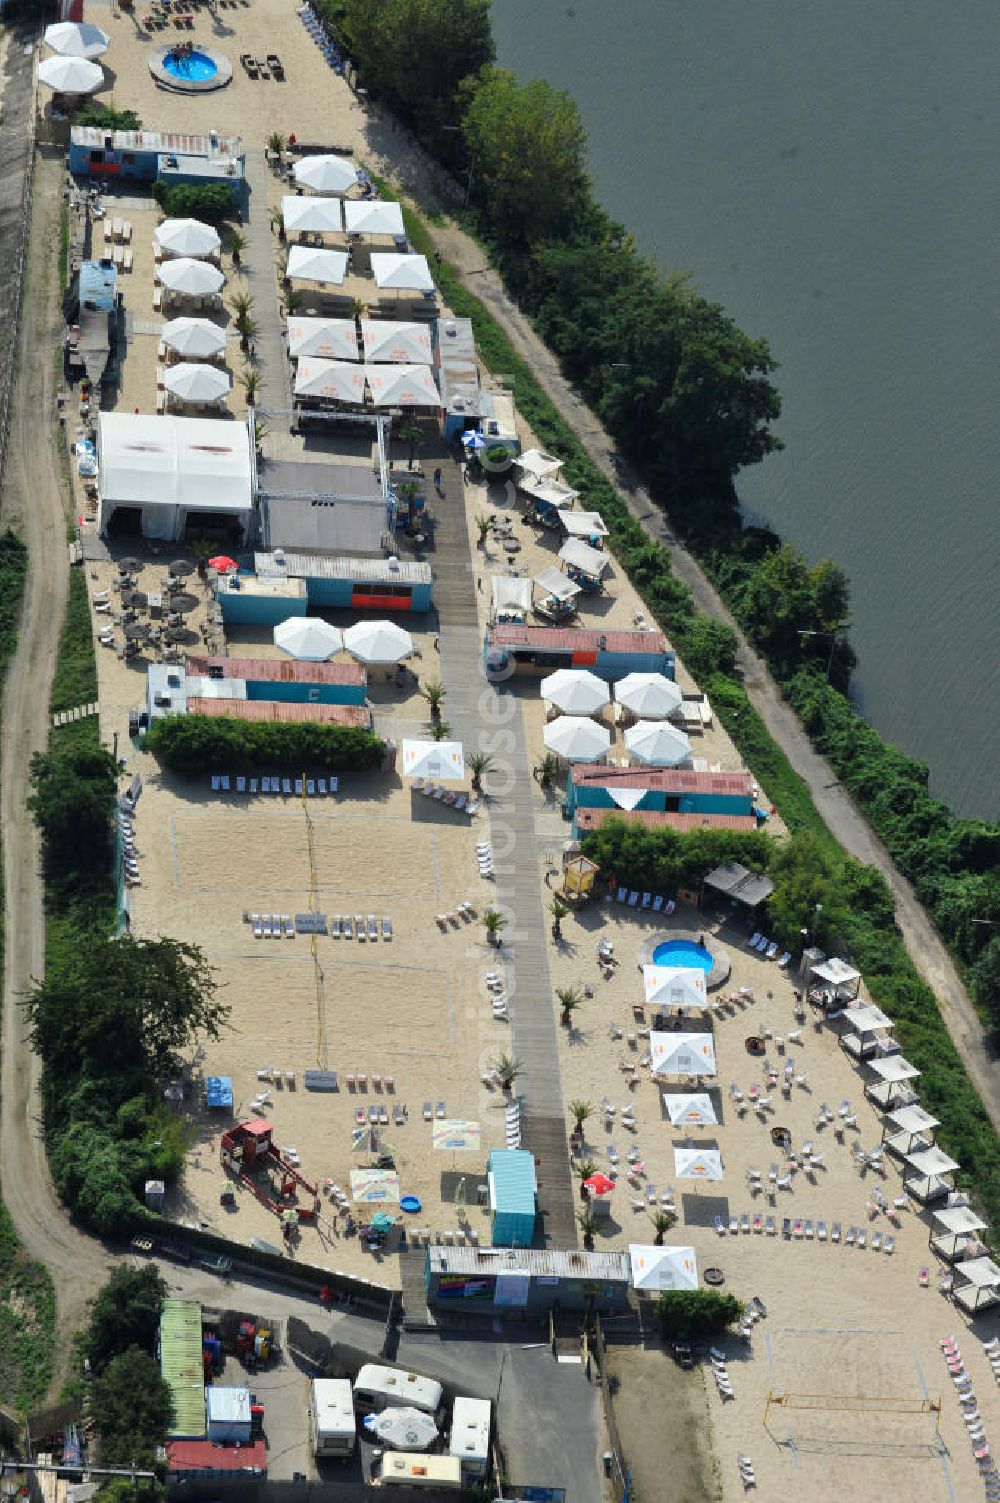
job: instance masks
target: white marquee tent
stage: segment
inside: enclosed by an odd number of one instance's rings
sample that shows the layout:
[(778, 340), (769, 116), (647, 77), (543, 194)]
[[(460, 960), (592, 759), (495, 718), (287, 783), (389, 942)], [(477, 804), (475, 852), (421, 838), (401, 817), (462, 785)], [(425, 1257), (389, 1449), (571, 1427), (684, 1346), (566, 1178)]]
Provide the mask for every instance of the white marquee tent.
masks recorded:
[(463, 743), (452, 741), (413, 740), (404, 739), (402, 743), (402, 773), (408, 777), (425, 777), (434, 780), (462, 780), (465, 774)]
[(314, 233), (333, 234), (343, 230), (342, 200), (338, 198), (327, 198), (315, 196), (285, 195), (282, 199), (282, 220), (286, 234)]
[(693, 1290), (699, 1287), (695, 1250), (690, 1247), (683, 1247), (629, 1244), (629, 1252), (633, 1288), (638, 1291), (659, 1292), (678, 1289)]
[(251, 457), (248, 430), (243, 423), (230, 420), (103, 412), (98, 415), (100, 530), (105, 534), (116, 510), (127, 507), (140, 509), (142, 534), (149, 539), (182, 541), (189, 516), (197, 514), (227, 515), (240, 524), (245, 536), (252, 513)]
[(568, 762), (589, 762), (598, 760), (606, 755), (611, 745), (611, 732), (607, 727), (585, 717), (563, 715), (545, 726), (543, 737), (545, 747)]
[(165, 220), (154, 230), (154, 240), (161, 250), (172, 256), (198, 258), (210, 257), (218, 253), (221, 247), (221, 240), (217, 231), (210, 225), (194, 218), (175, 218)]
[(295, 245), (290, 248), (285, 276), (290, 280), (321, 284), (342, 285), (346, 275), (349, 257), (345, 251), (326, 249), (303, 245)]
[(663, 1100), (671, 1125), (677, 1127), (715, 1125), (719, 1121), (711, 1096), (707, 1093), (690, 1092), (678, 1094), (672, 1093), (663, 1093)]
[(386, 406), (440, 408), (441, 398), (429, 366), (423, 365), (400, 364), (366, 365), (363, 370), (375, 406)]
[(287, 326), (289, 354), (292, 358), (308, 357), (338, 361), (357, 361), (359, 357), (357, 330), (353, 320), (305, 316), (289, 317)]
[(651, 1005), (678, 1009), (702, 1011), (707, 1008), (707, 990), (705, 973), (699, 968), (661, 966), (654, 964), (645, 964), (642, 968), (646, 1002)]
[(430, 365), (433, 357), (432, 344), (429, 330), (423, 325), (414, 322), (387, 320), (362, 320), (360, 325), (366, 363), (385, 363)]
[(429, 292), (434, 291), (434, 282), (425, 256), (414, 254), (373, 252), (370, 257), (372, 272), (376, 286), (381, 290), (391, 290)]
[(713, 1035), (704, 1033), (654, 1032), (650, 1034), (651, 1073), (655, 1075), (675, 1075), (714, 1076), (716, 1072), (716, 1061)]
[(716, 1181), (723, 1180), (723, 1166), (719, 1150), (680, 1148), (674, 1147), (675, 1174), (676, 1178), (689, 1178)]
[(385, 236), (403, 240), (406, 234), (401, 207), (397, 202), (385, 200), (361, 200), (344, 201), (344, 224), (348, 233), (372, 236)]

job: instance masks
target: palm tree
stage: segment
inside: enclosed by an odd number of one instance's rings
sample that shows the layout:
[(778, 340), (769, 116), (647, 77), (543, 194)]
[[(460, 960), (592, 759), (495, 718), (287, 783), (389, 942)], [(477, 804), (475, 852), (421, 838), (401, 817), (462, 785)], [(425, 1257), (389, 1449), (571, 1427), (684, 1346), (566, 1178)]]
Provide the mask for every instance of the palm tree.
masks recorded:
[(440, 720), (441, 710), (446, 693), (444, 685), (439, 681), (431, 681), (420, 688), (420, 694), (430, 708), (430, 712), (432, 720)]
[(245, 394), (247, 405), (251, 407), (255, 406), (260, 384), (260, 372), (253, 367), (247, 366), (239, 378)]
[(248, 290), (236, 289), (230, 299), (230, 308), (234, 316), (234, 320), (238, 331), (242, 332), (242, 324), (251, 317), (254, 304), (253, 298)]
[(227, 248), (231, 255), (234, 266), (239, 267), (242, 252), (246, 246), (246, 237), (239, 231), (234, 229), (229, 231), (227, 238)]
[(570, 1101), (568, 1109), (574, 1121), (576, 1131), (581, 1132), (584, 1123), (593, 1115), (593, 1106), (589, 1101), (578, 1099)]
[(592, 1159), (583, 1157), (573, 1168), (580, 1181), (580, 1198), (586, 1202), (590, 1193), (584, 1182), (596, 1173), (598, 1167)]
[(291, 288), (285, 288), (283, 295), (284, 304), (286, 315), (290, 316), (302, 305), (304, 294), (301, 289)]
[(368, 305), (365, 300), (359, 297), (354, 299), (352, 303), (352, 317), (356, 322), (365, 318), (368, 312)]
[(478, 544), (480, 547), (484, 546), (490, 533), (491, 523), (489, 518), (484, 516), (480, 516), (476, 518), (476, 523), (478, 531)]
[(591, 1210), (584, 1209), (576, 1213), (576, 1218), (581, 1229), (584, 1246), (588, 1250), (592, 1248), (594, 1239), (598, 1229), (598, 1221)]
[(208, 558), (212, 556), (214, 550), (212, 545), (204, 536), (192, 540), (191, 546), (197, 561), (197, 572), (200, 578), (204, 579), (207, 575)]
[(541, 762), (535, 765), (533, 769), (533, 776), (546, 788), (557, 775), (559, 770), (559, 759), (551, 752), (545, 754)]
[(286, 143), (284, 135), (280, 132), (275, 130), (268, 135), (266, 143), (267, 150), (275, 153), (280, 156), (284, 151)]
[(437, 742), (450, 739), (451, 735), (451, 726), (439, 718), (432, 720), (429, 724), (429, 732), (432, 739)]
[(583, 1003), (585, 999), (581, 991), (577, 988), (557, 988), (555, 994), (556, 998), (560, 1005), (561, 1013), (560, 1020), (564, 1026), (570, 1026), (572, 1019), (572, 1015)]
[(424, 433), (422, 427), (416, 422), (411, 420), (398, 431), (398, 438), (409, 446), (408, 462), (407, 467), (412, 470), (417, 450), (424, 442)]
[(655, 1233), (653, 1244), (659, 1246), (663, 1244), (665, 1234), (669, 1232), (677, 1222), (677, 1217), (676, 1213), (660, 1209), (650, 1213), (650, 1219), (653, 1225)]
[(501, 931), (507, 926), (507, 918), (497, 910), (492, 908), (487, 908), (482, 915), (482, 920), (486, 934), (488, 943), (497, 945)]
[(473, 790), (480, 791), (482, 777), (492, 769), (493, 763), (492, 758), (484, 753), (475, 753), (469, 757), (467, 764), (471, 773), (471, 783)]
[(568, 906), (557, 895), (548, 906), (553, 918), (552, 928), (553, 938), (557, 940), (561, 939), (561, 921), (571, 912)]
[(494, 1066), (496, 1075), (504, 1091), (509, 1091), (517, 1078), (521, 1073), (524, 1066), (518, 1057), (502, 1054)]

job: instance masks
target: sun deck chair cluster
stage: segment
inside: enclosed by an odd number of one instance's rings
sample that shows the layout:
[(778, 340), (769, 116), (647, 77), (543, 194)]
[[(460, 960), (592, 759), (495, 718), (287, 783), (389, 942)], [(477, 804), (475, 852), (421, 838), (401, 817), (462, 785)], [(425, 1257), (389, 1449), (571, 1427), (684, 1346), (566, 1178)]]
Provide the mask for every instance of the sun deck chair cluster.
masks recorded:
[(710, 1360), (712, 1372), (720, 1395), (723, 1399), (735, 1399), (735, 1394), (729, 1376), (724, 1352), (717, 1348), (710, 1347)]
[[(395, 1091), (395, 1079), (393, 1075), (380, 1072), (352, 1071), (345, 1072), (344, 1079), (347, 1090), (351, 1093), (367, 1093), (369, 1084), (374, 1092), (380, 1093), (384, 1091), (391, 1096)], [(401, 1125), (399, 1114), (401, 1114), (404, 1121), (408, 1115), (405, 1103), (399, 1103), (394, 1106), (394, 1112), (397, 1125)]]
[(303, 798), (303, 794), (309, 798), (333, 796), (339, 790), (339, 778), (335, 776), (313, 778), (266, 776), (260, 778), (251, 776), (224, 774), (211, 774), (211, 792), (223, 794), (234, 793), (239, 796), (255, 797), (261, 795)]
[(490, 1000), (493, 1017), (499, 1021), (509, 1021), (507, 986), (503, 974), (497, 971), (487, 972), (484, 978), (485, 987)]
[[(359, 913), (354, 915), (333, 915), (330, 920), (330, 937), (336, 939), (356, 939), (360, 942), (376, 942), (379, 938), (379, 920), (375, 914), (364, 915)], [(381, 922), (381, 938), (385, 943), (393, 939), (393, 928), (391, 920), (383, 915)]]
[(118, 808), (118, 822), (125, 887), (134, 888), (141, 886), (142, 882), (138, 859), (141, 853), (136, 843), (132, 814), (123, 807)]
[(655, 895), (651, 892), (645, 892), (640, 895), (638, 890), (629, 891), (626, 887), (618, 887), (616, 898), (617, 903), (632, 907), (638, 907), (670, 916), (676, 911), (676, 901), (661, 895)]
[(744, 1453), (737, 1453), (737, 1460), (740, 1477), (745, 1490), (755, 1489), (756, 1485), (755, 1471), (750, 1457)]
[(296, 924), (290, 914), (262, 914), (247, 912), (244, 915), (244, 922), (250, 924), (254, 939), (277, 939), (281, 938), (294, 939), (296, 934)]
[[(956, 1337), (952, 1335), (941, 1339), (939, 1344), (961, 1408), (963, 1420), (989, 1503), (997, 1503), (1000, 1498), (1000, 1471), (994, 1458), (973, 1386), (972, 1376), (966, 1369)], [(994, 1376), (998, 1376), (995, 1358), (1000, 1349), (1000, 1341), (995, 1337), (991, 1342), (984, 1342), (984, 1347), (994, 1371)]]
[(778, 966), (783, 969), (787, 967), (791, 959), (791, 952), (787, 951), (778, 954), (780, 947), (777, 941), (770, 941), (761, 931), (755, 931), (747, 940), (747, 947), (754, 950), (765, 958), (771, 960), (777, 959)]
[(481, 842), (476, 845), (476, 857), (480, 878), (491, 879), (495, 877), (492, 846), (490, 842)]
[(471, 816), (475, 815), (481, 803), (471, 795), (459, 790), (449, 790), (428, 780), (417, 778), (411, 786), (414, 792)]
[(447, 932), (451, 928), (460, 928), (463, 921), (468, 922), (475, 918), (477, 910), (471, 901), (466, 900), (456, 905), (454, 909), (443, 911), (435, 915), (435, 921), (442, 932)]
[(520, 1100), (516, 1098), (505, 1107), (505, 1148), (510, 1149), (516, 1149), (521, 1147), (521, 1133), (522, 1125)]

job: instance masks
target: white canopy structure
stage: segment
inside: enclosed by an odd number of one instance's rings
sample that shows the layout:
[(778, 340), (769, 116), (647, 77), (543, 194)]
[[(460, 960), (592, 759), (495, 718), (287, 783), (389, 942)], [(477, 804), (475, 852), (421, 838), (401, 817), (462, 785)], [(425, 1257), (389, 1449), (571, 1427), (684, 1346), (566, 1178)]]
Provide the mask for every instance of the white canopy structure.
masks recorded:
[(545, 726), (543, 737), (545, 747), (567, 762), (587, 762), (598, 761), (606, 755), (611, 746), (611, 733), (608, 728), (588, 718), (568, 715), (563, 715)]
[(367, 664), (386, 665), (395, 663), (411, 655), (413, 651), (412, 637), (403, 628), (388, 620), (371, 620), (356, 623), (344, 632), (344, 645), (355, 658)]
[(920, 1105), (912, 1104), (887, 1112), (883, 1140), (889, 1150), (901, 1156), (931, 1146), (933, 1130), (940, 1124), (938, 1119), (929, 1114)]
[(210, 225), (193, 218), (175, 218), (163, 221), (154, 231), (154, 242), (165, 252), (173, 256), (197, 258), (210, 257), (220, 252), (222, 242), (217, 231)]
[(287, 326), (289, 355), (293, 358), (308, 357), (338, 361), (357, 361), (359, 357), (357, 330), (353, 320), (303, 316), (289, 317)]
[(492, 617), (494, 621), (505, 615), (515, 615), (526, 617), (531, 605), (531, 582), (527, 579), (515, 576), (495, 575), (491, 577)]
[(434, 1151), (480, 1151), (482, 1132), (480, 1121), (461, 1119), (435, 1119), (432, 1127), (431, 1138), (431, 1146)]
[(381, 290), (391, 290), (424, 292), (434, 292), (434, 282), (425, 256), (414, 254), (373, 252), (370, 257), (372, 272), (376, 286)]
[(320, 359), (300, 358), (297, 363), (294, 391), (296, 396), (320, 397), (350, 404), (360, 407), (364, 405), (365, 391), (365, 375), (361, 366), (347, 362)]
[(192, 317), (179, 317), (164, 323), (159, 337), (169, 348), (189, 359), (206, 359), (220, 353), (225, 349), (227, 341), (226, 331), (208, 319)]
[(967, 1260), (956, 1265), (953, 1300), (970, 1313), (1000, 1302), (1000, 1268), (988, 1255), (978, 1258)]
[(624, 731), (625, 743), (631, 755), (650, 765), (675, 767), (688, 760), (691, 754), (690, 742), (686, 734), (677, 727), (663, 720), (654, 721), (640, 720)]
[(343, 232), (342, 200), (338, 198), (329, 198), (314, 196), (284, 195), (281, 202), (282, 220), (286, 234), (314, 233), (331, 234)]
[(811, 968), (810, 981), (834, 987), (840, 995), (849, 1000), (857, 996), (860, 987), (861, 977), (860, 972), (839, 957), (831, 957)]
[(910, 1172), (909, 1177), (904, 1170), (904, 1187), (915, 1198), (924, 1203), (952, 1190), (954, 1185), (949, 1176), (960, 1164), (935, 1145), (917, 1152), (904, 1154), (904, 1162)]
[(560, 512), (560, 521), (565, 532), (572, 537), (587, 538), (596, 536), (605, 537), (609, 535), (609, 530), (599, 513), (565, 509)]
[(674, 967), (646, 964), (642, 968), (646, 1002), (652, 1006), (675, 1008), (679, 1010), (704, 1011), (707, 1006), (707, 990), (705, 973), (700, 969), (685, 967)]
[(881, 1081), (888, 1083), (898, 1083), (920, 1077), (921, 1071), (900, 1055), (896, 1055), (885, 1059), (878, 1059), (866, 1062), (866, 1067), (872, 1071)]
[(464, 753), (462, 743), (454, 741), (413, 740), (404, 739), (402, 743), (402, 773), (408, 777), (424, 777), (433, 780), (462, 780), (465, 774)]
[(519, 478), (529, 478), (536, 481), (554, 478), (563, 467), (563, 461), (536, 448), (523, 451), (515, 460), (515, 469)]
[(533, 583), (546, 593), (561, 601), (570, 602), (583, 592), (581, 586), (553, 566), (549, 566), (534, 577)]
[(285, 276), (290, 280), (311, 282), (316, 284), (343, 285), (348, 265), (348, 252), (295, 244), (290, 248)]
[(55, 55), (44, 60), (38, 67), (38, 81), (56, 92), (70, 95), (85, 96), (93, 94), (105, 85), (105, 73), (101, 65), (85, 58)]
[(139, 510), (142, 535), (153, 540), (181, 541), (191, 515), (223, 515), (240, 523), (245, 534), (252, 514), (252, 491), (249, 435), (245, 424), (229, 420), (100, 412), (98, 419), (100, 530), (105, 534), (116, 511), (125, 507)]
[(967, 1246), (970, 1238), (987, 1227), (987, 1223), (968, 1206), (947, 1206), (930, 1212), (933, 1225), (929, 1246), (937, 1253), (948, 1261), (955, 1260)]
[(409, 321), (379, 320), (362, 320), (360, 325), (364, 349), (364, 356), (367, 363), (384, 363), (430, 365), (433, 357), (432, 343), (429, 330), (423, 325)]
[(348, 200), (344, 204), (344, 226), (348, 233), (362, 235), (391, 237), (395, 239), (404, 239), (406, 234), (401, 207), (398, 202), (383, 200), (363, 200)]
[(384, 1445), (394, 1449), (424, 1451), (434, 1443), (438, 1435), (437, 1425), (431, 1415), (408, 1406), (397, 1408), (390, 1408), (379, 1414), (366, 1417), (364, 1427)]
[(682, 702), (683, 696), (681, 688), (672, 680), (661, 674), (646, 672), (634, 672), (614, 684), (614, 699), (635, 715), (645, 720), (665, 719), (677, 709)]
[(302, 617), (291, 617), (275, 626), (273, 634), (274, 645), (298, 660), (316, 662), (326, 661), (343, 649), (343, 636), (340, 630), (321, 619)]
[(293, 171), (296, 182), (318, 193), (330, 193), (343, 194), (357, 186), (357, 172), (352, 163), (334, 155), (322, 154), (302, 158), (295, 163)]
[(441, 408), (441, 397), (429, 366), (405, 364), (365, 365), (365, 376), (375, 407), (389, 406), (428, 408)]
[(718, 1119), (711, 1096), (706, 1093), (691, 1092), (682, 1094), (664, 1093), (662, 1098), (672, 1127), (717, 1125)]
[(863, 1059), (862, 1066), (872, 1074), (865, 1082), (865, 1092), (872, 1101), (884, 1111), (896, 1105), (911, 1104), (916, 1101), (916, 1094), (907, 1083), (920, 1077), (921, 1072), (900, 1054)]
[(219, 268), (206, 261), (187, 257), (179, 257), (164, 261), (156, 266), (155, 275), (162, 285), (173, 292), (187, 296), (206, 296), (219, 292), (225, 283), (225, 276)]
[(96, 25), (86, 22), (62, 21), (48, 26), (44, 34), (44, 42), (54, 52), (62, 56), (92, 60), (104, 55), (110, 47), (110, 36)]
[(610, 699), (607, 682), (585, 669), (559, 669), (542, 680), (540, 686), (540, 696), (561, 711), (572, 715), (585, 716), (594, 715), (605, 707)]
[(228, 372), (208, 364), (181, 362), (166, 368), (163, 378), (164, 389), (179, 401), (195, 404), (205, 404), (222, 400), (231, 390), (231, 378)]
[(578, 538), (569, 538), (559, 551), (558, 558), (566, 565), (593, 579), (601, 580), (609, 564), (608, 554), (593, 548)]
[(674, 1147), (675, 1174), (676, 1178), (687, 1178), (714, 1181), (723, 1180), (723, 1170), (721, 1153), (717, 1150), (681, 1148)]
[(554, 479), (537, 481), (527, 476), (517, 482), (518, 489), (538, 503), (554, 508), (562, 514), (563, 510), (571, 507), (579, 495), (578, 491)]
[(893, 1021), (876, 1006), (872, 1004), (845, 1008), (841, 1016), (846, 1027), (859, 1034), (866, 1034), (882, 1030), (891, 1031), (895, 1025)]
[(650, 1034), (651, 1073), (655, 1075), (675, 1075), (714, 1076), (716, 1072), (716, 1061), (713, 1035), (704, 1033), (684, 1033), (655, 1031)]
[(699, 1287), (695, 1250), (690, 1247), (681, 1247), (629, 1244), (632, 1287), (639, 1292), (659, 1292), (678, 1289), (694, 1290)]

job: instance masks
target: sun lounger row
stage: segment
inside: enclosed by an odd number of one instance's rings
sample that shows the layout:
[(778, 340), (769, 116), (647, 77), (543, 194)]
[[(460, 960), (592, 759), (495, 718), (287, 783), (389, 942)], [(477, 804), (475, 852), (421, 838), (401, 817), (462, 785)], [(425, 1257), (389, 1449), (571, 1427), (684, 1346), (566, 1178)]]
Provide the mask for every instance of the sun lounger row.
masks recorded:
[(287, 938), (294, 939), (296, 931), (294, 922), (290, 914), (262, 914), (252, 913), (247, 917), (255, 939)]
[(986, 1490), (986, 1497), (994, 1503), (1000, 1498), (1000, 1473), (994, 1460), (974, 1390), (972, 1376), (966, 1369), (955, 1336), (941, 1339), (940, 1344), (944, 1360), (955, 1388), (957, 1398), (962, 1410), (962, 1417)]
[[(376, 1104), (372, 1103), (368, 1108), (358, 1107), (355, 1111), (355, 1124), (357, 1130), (382, 1125), (389, 1125), (388, 1106), (384, 1103)], [(394, 1115), (395, 1125), (399, 1126), (403, 1125), (402, 1107), (397, 1103), (394, 1107)]]
[(791, 961), (791, 952), (787, 951), (778, 954), (780, 947), (777, 941), (769, 941), (765, 935), (758, 931), (751, 935), (747, 941), (747, 947), (753, 949), (766, 958), (772, 960), (776, 958), (779, 968), (785, 969)]
[(423, 1119), (430, 1122), (436, 1114), (437, 1119), (443, 1119), (447, 1116), (446, 1109), (446, 1104), (444, 1100), (439, 1100), (433, 1109), (431, 1100), (423, 1102)]
[(725, 1360), (722, 1353), (713, 1348), (710, 1357), (712, 1371), (720, 1395), (724, 1400), (734, 1398), (735, 1394), (730, 1381)]
[(477, 812), (480, 806), (480, 801), (462, 791), (447, 789), (428, 780), (416, 779), (412, 785), (413, 791), (460, 811), (473, 815)]
[(304, 791), (307, 797), (324, 797), (338, 793), (339, 778), (335, 776), (314, 779), (267, 777), (258, 778), (239, 775), (220, 774), (211, 776), (211, 788), (213, 792), (222, 793), (234, 792), (241, 795), (256, 796), (260, 794), (302, 797)]
[(640, 894), (638, 890), (629, 891), (626, 887), (619, 887), (617, 891), (617, 902), (628, 906), (649, 909), (654, 912), (672, 915), (676, 908), (676, 902), (661, 895), (653, 895), (650, 891)]
[(410, 1237), (415, 1246), (421, 1243), (424, 1247), (431, 1245), (432, 1241), (437, 1245), (452, 1246), (463, 1246), (467, 1244), (474, 1247), (479, 1245), (479, 1233), (471, 1228), (448, 1229), (433, 1231), (428, 1227), (421, 1227), (410, 1233)]
[(521, 1147), (521, 1105), (519, 1099), (514, 1099), (505, 1109), (505, 1148), (510, 1149), (516, 1149)]
[(395, 1090), (395, 1080), (393, 1075), (384, 1075), (380, 1072), (346, 1072), (344, 1078), (348, 1091), (366, 1091), (370, 1081), (373, 1090), (380, 1091), (383, 1087), (390, 1094)]
[(490, 842), (481, 842), (476, 845), (476, 856), (479, 873), (482, 878), (492, 879), (495, 875), (492, 846)]
[(446, 910), (435, 915), (435, 921), (443, 932), (448, 930), (449, 925), (456, 928), (461, 927), (460, 920), (470, 921), (476, 916), (477, 908), (469, 901), (464, 901), (451, 910)]
[[(376, 942), (379, 937), (379, 922), (375, 914), (368, 914), (366, 918), (363, 914), (347, 915), (334, 914), (330, 921), (330, 934), (333, 939), (352, 939), (356, 937), (359, 942)], [(391, 941), (393, 937), (393, 928), (390, 918), (383, 916), (381, 920), (381, 939), (386, 942)]]

